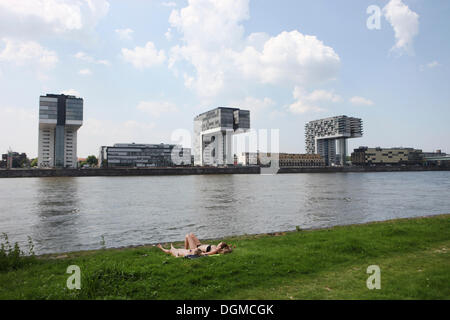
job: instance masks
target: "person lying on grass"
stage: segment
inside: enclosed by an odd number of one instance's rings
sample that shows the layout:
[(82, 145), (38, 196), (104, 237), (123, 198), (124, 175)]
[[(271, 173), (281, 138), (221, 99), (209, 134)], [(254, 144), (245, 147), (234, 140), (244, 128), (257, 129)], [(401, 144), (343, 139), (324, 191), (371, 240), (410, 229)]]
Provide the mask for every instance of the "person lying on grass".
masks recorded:
[(224, 242), (220, 242), (217, 246), (213, 245), (208, 245), (204, 244), (202, 245), (198, 238), (192, 233), (185, 235), (185, 240), (184, 249), (174, 248), (172, 244), (170, 249), (164, 249), (160, 243), (156, 246), (166, 253), (171, 254), (176, 257), (193, 256), (211, 255), (218, 254), (223, 254), (232, 252), (232, 247)]

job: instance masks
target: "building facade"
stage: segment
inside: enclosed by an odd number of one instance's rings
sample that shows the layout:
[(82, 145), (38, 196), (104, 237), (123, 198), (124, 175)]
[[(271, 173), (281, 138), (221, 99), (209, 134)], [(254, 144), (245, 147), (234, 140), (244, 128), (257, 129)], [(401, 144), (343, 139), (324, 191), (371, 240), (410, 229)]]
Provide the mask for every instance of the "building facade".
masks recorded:
[[(265, 163), (267, 161), (262, 161), (261, 157), (265, 156), (271, 158), (278, 159), (278, 167), (312, 167), (325, 166), (325, 160), (321, 155), (317, 154), (301, 154), (281, 153), (275, 154), (267, 153), (257, 153), (243, 152), (238, 158), (238, 163), (245, 166), (256, 165), (261, 165), (261, 163)], [(269, 166), (271, 164), (266, 164)]]
[(424, 166), (429, 166), (450, 167), (450, 155), (448, 155), (440, 150), (436, 150), (436, 152), (425, 152), (423, 153), (424, 159)]
[(411, 148), (384, 148), (376, 147), (378, 148), (359, 147), (358, 149), (354, 149), (354, 151), (351, 155), (351, 160), (353, 165), (410, 165), (423, 164), (424, 158), (422, 151), (423, 150)]
[(423, 154), (424, 158), (429, 159), (438, 158), (447, 157), (447, 155), (446, 153), (441, 151), (442, 150), (437, 150), (434, 152), (423, 152)]
[(199, 166), (208, 165), (233, 165), (235, 161), (232, 149), (233, 135), (248, 131), (250, 128), (250, 111), (246, 110), (241, 110), (237, 108), (220, 107), (201, 114), (194, 118), (194, 164)]
[(99, 163), (100, 167), (157, 167), (180, 166), (191, 166), (191, 148), (183, 148), (179, 145), (169, 144), (139, 144), (131, 143), (129, 144), (114, 144), (114, 146), (104, 146), (100, 148)]
[(14, 168), (20, 168), (20, 167), (29, 165), (28, 159), (26, 153), (21, 153), (10, 151), (7, 153), (2, 155), (0, 162), (0, 168), (5, 168), (9, 169)]
[(40, 96), (39, 107), (39, 129), (38, 152), (38, 167), (62, 167), (77, 168), (77, 131), (82, 126), (83, 118), (83, 99), (68, 95), (47, 94), (46, 96)]
[(305, 125), (305, 143), (307, 154), (320, 154), (324, 159), (326, 165), (346, 165), (347, 145), (347, 139), (352, 138), (362, 137), (363, 133), (362, 121), (360, 118), (348, 117), (344, 115), (316, 120), (309, 122)]

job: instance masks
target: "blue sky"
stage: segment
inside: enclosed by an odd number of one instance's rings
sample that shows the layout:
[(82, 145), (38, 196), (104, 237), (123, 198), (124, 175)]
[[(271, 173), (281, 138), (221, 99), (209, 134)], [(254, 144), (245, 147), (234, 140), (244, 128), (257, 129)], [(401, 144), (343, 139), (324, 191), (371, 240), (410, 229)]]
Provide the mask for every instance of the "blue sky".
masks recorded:
[[(429, 151), (439, 149), (450, 152), (450, 92), (449, 88), (450, 40), (447, 32), (450, 28), (450, 2), (443, 0), (340, 1), (194, 0), (189, 1), (97, 0), (72, 1), (44, 0), (25, 1), (0, 0), (0, 152), (4, 153), (9, 148), (33, 156), (37, 155), (38, 107), (39, 94), (71, 92), (84, 98), (84, 124), (79, 131), (78, 157), (97, 154), (100, 146), (123, 142), (150, 143), (171, 142), (172, 134), (177, 129), (192, 131), (194, 115), (218, 106), (235, 106), (251, 110), (252, 127), (256, 129), (280, 129), (280, 151), (304, 153), (304, 124), (310, 120), (342, 114), (364, 118), (364, 137), (349, 141), (349, 149), (362, 145), (387, 147), (396, 146), (410, 146)], [(367, 8), (372, 4), (380, 8), (380, 29), (369, 29)]]

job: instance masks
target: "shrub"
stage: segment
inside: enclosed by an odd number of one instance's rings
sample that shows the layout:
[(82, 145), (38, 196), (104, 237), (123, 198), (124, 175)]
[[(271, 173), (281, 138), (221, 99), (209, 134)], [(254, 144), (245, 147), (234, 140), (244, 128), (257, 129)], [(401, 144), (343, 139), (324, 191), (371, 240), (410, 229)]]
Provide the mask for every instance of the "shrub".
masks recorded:
[(21, 249), (19, 245), (16, 241), (13, 246), (9, 241), (8, 235), (4, 232), (1, 237), (0, 250), (0, 272), (3, 272), (13, 270), (17, 270), (32, 259), (34, 258), (34, 245), (31, 237), (28, 237), (28, 241), (29, 251), (27, 256)]

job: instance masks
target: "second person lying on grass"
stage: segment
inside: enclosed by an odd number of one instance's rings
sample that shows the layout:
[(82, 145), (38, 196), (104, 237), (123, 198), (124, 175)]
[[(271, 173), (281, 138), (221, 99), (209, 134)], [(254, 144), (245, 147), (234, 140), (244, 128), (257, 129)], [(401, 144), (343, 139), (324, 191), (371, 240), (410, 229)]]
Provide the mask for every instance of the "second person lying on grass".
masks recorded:
[(221, 241), (217, 246), (213, 245), (208, 245), (204, 244), (202, 245), (198, 238), (192, 233), (190, 233), (185, 236), (185, 243), (183, 249), (174, 248), (172, 244), (170, 249), (165, 249), (159, 244), (156, 246), (166, 253), (171, 254), (176, 257), (193, 256), (209, 255), (230, 253), (232, 250), (231, 246)]

